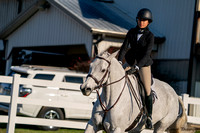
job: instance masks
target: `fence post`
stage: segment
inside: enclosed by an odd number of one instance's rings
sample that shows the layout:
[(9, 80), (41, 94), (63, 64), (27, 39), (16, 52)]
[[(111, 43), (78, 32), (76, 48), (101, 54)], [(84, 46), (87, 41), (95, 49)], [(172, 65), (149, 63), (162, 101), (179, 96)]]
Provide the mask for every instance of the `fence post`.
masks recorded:
[(14, 133), (15, 129), (15, 124), (17, 109), (17, 101), (19, 89), (20, 79), (20, 75), (18, 74), (14, 74), (13, 79), (12, 85), (11, 96), (10, 104), (8, 114), (8, 120), (7, 129), (7, 133)]
[(182, 94), (182, 99), (185, 107), (186, 113), (187, 116), (188, 114), (188, 101), (189, 95), (187, 94)]

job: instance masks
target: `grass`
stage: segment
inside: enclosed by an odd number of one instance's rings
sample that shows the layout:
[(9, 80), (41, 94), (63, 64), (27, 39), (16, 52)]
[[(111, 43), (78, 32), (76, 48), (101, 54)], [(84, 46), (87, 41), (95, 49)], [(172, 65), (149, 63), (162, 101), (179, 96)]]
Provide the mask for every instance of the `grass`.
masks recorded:
[[(24, 129), (17, 129), (16, 128), (15, 133), (84, 133), (84, 131), (78, 130), (63, 129), (61, 129), (57, 131), (44, 131), (38, 130)], [(4, 130), (0, 129), (0, 133), (6, 133), (6, 129), (2, 129)]]
[[(40, 130), (37, 126), (23, 125), (16, 125), (15, 132), (16, 133), (84, 133), (84, 130), (80, 130), (68, 129), (60, 129), (56, 131), (48, 131)], [(0, 123), (0, 133), (6, 133), (6, 124), (4, 124)]]
[[(15, 133), (84, 133), (84, 130), (80, 130), (68, 129), (60, 129), (56, 131), (50, 131), (38, 130), (40, 129), (36, 126), (24, 125), (16, 125)], [(0, 123), (0, 133), (6, 133), (6, 124), (4, 124)], [(196, 133), (200, 133), (200, 129), (199, 131), (194, 132)]]

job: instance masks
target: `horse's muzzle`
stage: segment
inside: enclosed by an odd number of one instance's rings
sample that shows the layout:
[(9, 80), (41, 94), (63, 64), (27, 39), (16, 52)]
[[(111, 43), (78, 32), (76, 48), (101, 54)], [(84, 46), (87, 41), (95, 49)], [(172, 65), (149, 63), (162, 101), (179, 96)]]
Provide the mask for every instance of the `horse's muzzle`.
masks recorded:
[(88, 96), (91, 94), (92, 90), (91, 88), (87, 87), (82, 88), (82, 86), (81, 84), (80, 89), (83, 95)]

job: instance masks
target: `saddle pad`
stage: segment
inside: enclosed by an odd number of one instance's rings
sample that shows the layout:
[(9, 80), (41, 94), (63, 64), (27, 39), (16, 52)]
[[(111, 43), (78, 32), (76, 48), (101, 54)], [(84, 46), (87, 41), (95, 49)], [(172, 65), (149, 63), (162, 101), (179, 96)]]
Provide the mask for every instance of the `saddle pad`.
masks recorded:
[[(145, 100), (146, 94), (143, 83), (142, 82), (140, 79), (139, 74), (135, 74), (131, 76), (128, 78), (132, 77), (135, 81), (137, 81), (139, 89), (139, 94), (140, 94), (143, 105), (145, 105)], [(151, 94), (153, 98), (153, 104), (154, 104), (156, 99), (158, 99), (156, 92), (154, 90), (154, 84), (153, 77), (151, 77)], [(131, 81), (130, 79), (129, 81)], [(132, 84), (131, 82), (130, 84)]]

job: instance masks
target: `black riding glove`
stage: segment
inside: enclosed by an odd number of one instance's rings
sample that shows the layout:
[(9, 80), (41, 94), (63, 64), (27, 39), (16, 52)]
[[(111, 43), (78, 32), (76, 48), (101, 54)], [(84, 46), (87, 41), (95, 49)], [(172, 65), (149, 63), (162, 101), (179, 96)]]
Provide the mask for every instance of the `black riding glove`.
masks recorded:
[(134, 73), (135, 71), (135, 69), (131, 67), (132, 68), (127, 71), (126, 70), (126, 74), (130, 75)]
[(130, 75), (134, 73), (139, 71), (139, 67), (136, 65), (133, 66), (135, 67), (130, 67), (132, 68), (125, 72), (129, 75)]

